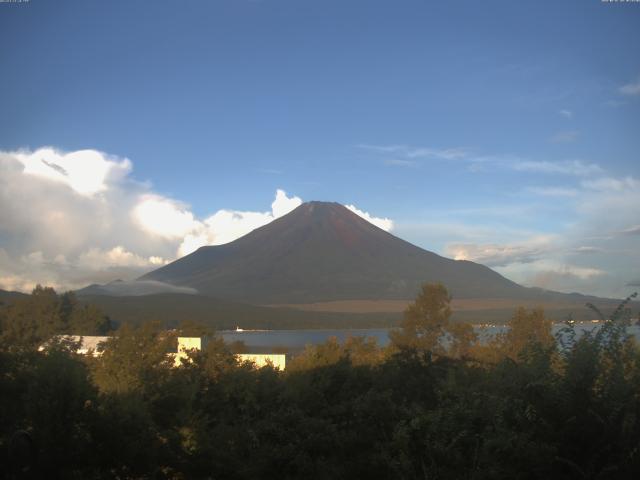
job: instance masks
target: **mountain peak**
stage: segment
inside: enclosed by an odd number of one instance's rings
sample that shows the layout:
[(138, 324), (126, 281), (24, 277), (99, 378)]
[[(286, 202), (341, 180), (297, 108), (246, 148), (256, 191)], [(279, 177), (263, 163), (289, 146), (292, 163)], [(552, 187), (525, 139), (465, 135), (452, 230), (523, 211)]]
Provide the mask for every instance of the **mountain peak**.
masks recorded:
[(141, 278), (197, 289), (200, 293), (226, 299), (256, 303), (302, 303), (322, 301), (354, 299), (413, 299), (421, 284), (428, 281), (442, 281), (457, 298), (485, 296), (494, 298), (517, 295), (522, 288), (484, 266), (470, 262), (456, 262), (420, 248), (394, 236), (372, 224), (341, 204), (333, 202), (311, 201), (299, 206), (289, 213), (228, 244), (204, 247), (191, 254), (146, 275)]
[(310, 201), (302, 204), (291, 212), (290, 213), (298, 212), (300, 214), (317, 216), (337, 214), (345, 215), (349, 216), (354, 214), (348, 208), (341, 204), (336, 202), (316, 201)]

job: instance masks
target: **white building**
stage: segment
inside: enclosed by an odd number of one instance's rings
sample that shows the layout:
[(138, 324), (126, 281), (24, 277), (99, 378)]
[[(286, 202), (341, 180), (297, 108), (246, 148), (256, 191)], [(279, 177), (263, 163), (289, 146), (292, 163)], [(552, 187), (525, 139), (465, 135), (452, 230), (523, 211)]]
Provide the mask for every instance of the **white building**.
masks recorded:
[[(86, 355), (90, 354), (97, 357), (103, 353), (104, 345), (111, 337), (105, 336), (59, 335), (54, 338), (59, 341), (79, 344), (76, 352), (80, 354)], [(282, 354), (263, 354), (246, 353), (235, 355), (242, 362), (251, 362), (257, 367), (262, 367), (268, 365), (272, 365), (275, 369), (284, 370), (286, 366), (286, 355)], [(176, 367), (181, 365), (183, 359), (187, 359), (189, 351), (196, 350), (201, 350), (206, 347), (207, 341), (207, 337), (177, 337), (177, 353), (169, 353), (174, 356), (174, 364)], [(47, 343), (39, 348), (41, 352), (47, 347)]]

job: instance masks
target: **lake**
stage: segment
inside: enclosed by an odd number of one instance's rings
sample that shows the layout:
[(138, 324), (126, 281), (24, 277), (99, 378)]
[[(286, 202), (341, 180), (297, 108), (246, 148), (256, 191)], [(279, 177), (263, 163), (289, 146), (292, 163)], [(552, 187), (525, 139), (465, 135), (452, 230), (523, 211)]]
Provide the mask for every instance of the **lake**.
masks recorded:
[[(378, 329), (338, 329), (316, 330), (256, 330), (234, 331), (223, 331), (219, 332), (226, 342), (242, 341), (250, 349), (265, 349), (282, 347), (293, 351), (302, 349), (308, 344), (320, 344), (332, 337), (336, 337), (342, 344), (346, 338), (357, 336), (373, 337), (377, 340), (378, 344), (383, 346), (389, 343), (389, 328), (380, 328)], [(497, 333), (503, 331), (508, 327), (502, 326), (490, 326), (486, 327), (475, 327), (481, 338), (486, 340)], [(576, 322), (576, 329), (578, 333), (598, 328), (599, 324), (587, 322)], [(629, 326), (630, 332), (640, 341), (640, 325)], [(554, 334), (565, 325), (556, 323), (553, 328)]]

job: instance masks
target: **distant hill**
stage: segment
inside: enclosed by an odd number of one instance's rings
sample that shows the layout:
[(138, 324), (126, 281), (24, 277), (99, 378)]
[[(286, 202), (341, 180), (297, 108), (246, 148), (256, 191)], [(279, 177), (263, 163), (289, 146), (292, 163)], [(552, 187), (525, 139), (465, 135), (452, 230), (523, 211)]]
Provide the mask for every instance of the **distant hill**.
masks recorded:
[(473, 262), (448, 259), (413, 245), (375, 226), (338, 203), (310, 202), (300, 206), (288, 214), (228, 244), (202, 247), (193, 253), (145, 275), (140, 280), (161, 282), (177, 286), (194, 288), (202, 295), (255, 304), (303, 304), (344, 300), (383, 300), (414, 299), (423, 282), (442, 282), (456, 299), (504, 299), (546, 302), (575, 302), (582, 304), (590, 298), (577, 294), (565, 294), (520, 286), (487, 267)]
[(26, 297), (28, 295), (20, 292), (1, 290), (0, 288), (0, 306), (4, 304), (9, 304), (18, 299)]

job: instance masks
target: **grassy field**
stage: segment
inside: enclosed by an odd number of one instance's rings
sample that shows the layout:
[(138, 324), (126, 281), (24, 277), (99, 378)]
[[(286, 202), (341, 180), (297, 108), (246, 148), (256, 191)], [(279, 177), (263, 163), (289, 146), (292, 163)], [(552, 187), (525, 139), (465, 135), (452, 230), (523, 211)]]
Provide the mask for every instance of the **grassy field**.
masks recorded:
[[(149, 320), (157, 320), (168, 326), (175, 326), (184, 320), (196, 321), (217, 329), (252, 328), (277, 329), (341, 328), (375, 328), (396, 326), (402, 316), (402, 312), (411, 301), (381, 301), (361, 300), (328, 302), (324, 303), (259, 306), (221, 300), (203, 296), (176, 294), (161, 294), (137, 297), (85, 296), (81, 300), (97, 305), (117, 323), (139, 323)], [(453, 300), (453, 320), (478, 324), (483, 323), (498, 324), (508, 322), (517, 306), (536, 307), (536, 303), (501, 299), (465, 300)], [(575, 320), (590, 320), (594, 318), (593, 312), (580, 303), (551, 303), (541, 305), (549, 318), (559, 322), (572, 315)], [(598, 305), (605, 313), (611, 311), (618, 303), (604, 302)]]

